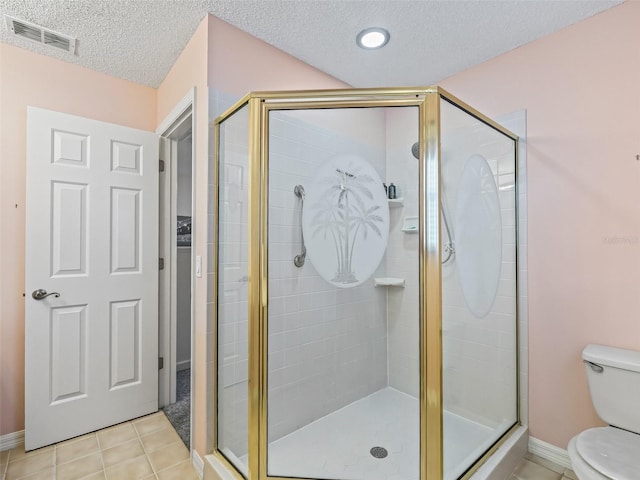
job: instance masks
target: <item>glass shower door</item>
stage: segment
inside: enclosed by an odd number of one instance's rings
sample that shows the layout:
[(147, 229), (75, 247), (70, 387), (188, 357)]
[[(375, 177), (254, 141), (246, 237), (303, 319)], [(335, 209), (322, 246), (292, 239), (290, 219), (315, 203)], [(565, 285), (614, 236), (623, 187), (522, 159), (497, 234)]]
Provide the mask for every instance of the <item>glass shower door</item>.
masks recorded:
[(516, 202), (515, 141), (509, 137), (449, 102), (441, 101), (441, 138), (442, 144), (441, 171), (443, 226), (446, 218), (449, 228), (442, 228), (443, 260), (448, 259), (442, 266), (443, 424), (444, 471), (446, 479), (457, 479), (518, 421), (517, 401), (516, 299)]
[[(419, 343), (417, 235), (403, 232), (406, 217), (417, 217), (418, 163), (411, 153), (411, 145), (417, 140), (418, 108), (378, 108), (269, 111), (268, 324), (267, 416), (268, 444), (267, 472), (269, 476), (324, 479), (363, 480), (394, 477), (412, 480), (419, 479)], [(397, 198), (390, 201), (384, 183), (394, 183)]]
[(240, 471), (247, 475), (248, 435), (248, 256), (248, 159), (249, 155), (248, 108), (244, 107), (225, 120), (219, 127), (219, 144), (218, 179), (219, 188), (218, 209), (218, 262), (217, 323), (217, 386), (217, 431), (216, 440), (218, 451)]

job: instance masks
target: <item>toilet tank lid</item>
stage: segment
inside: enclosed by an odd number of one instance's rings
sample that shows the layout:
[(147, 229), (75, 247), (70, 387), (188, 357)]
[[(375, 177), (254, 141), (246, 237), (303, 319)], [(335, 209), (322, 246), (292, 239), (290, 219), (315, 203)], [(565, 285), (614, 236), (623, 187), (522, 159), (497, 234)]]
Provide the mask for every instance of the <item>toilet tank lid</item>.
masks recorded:
[(636, 351), (628, 350), (606, 346), (593, 344), (589, 344), (584, 349), (582, 353), (583, 359), (597, 364), (628, 370), (640, 373), (640, 352)]

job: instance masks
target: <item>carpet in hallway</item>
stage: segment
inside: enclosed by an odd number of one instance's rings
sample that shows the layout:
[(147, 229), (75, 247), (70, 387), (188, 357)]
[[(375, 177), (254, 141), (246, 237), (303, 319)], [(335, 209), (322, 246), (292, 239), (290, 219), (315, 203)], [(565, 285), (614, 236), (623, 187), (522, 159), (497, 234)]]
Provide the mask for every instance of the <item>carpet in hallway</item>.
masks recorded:
[(190, 369), (177, 371), (176, 402), (164, 407), (163, 410), (171, 423), (187, 447), (190, 448)]

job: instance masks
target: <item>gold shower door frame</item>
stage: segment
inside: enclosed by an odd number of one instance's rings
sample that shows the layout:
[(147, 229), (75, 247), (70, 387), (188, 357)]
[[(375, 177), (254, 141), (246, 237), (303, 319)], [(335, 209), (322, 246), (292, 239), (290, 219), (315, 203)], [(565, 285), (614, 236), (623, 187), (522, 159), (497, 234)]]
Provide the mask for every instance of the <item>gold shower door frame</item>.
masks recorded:
[[(267, 412), (268, 390), (267, 386), (268, 336), (267, 330), (268, 290), (268, 249), (269, 111), (277, 110), (334, 109), (415, 106), (419, 112), (419, 279), (420, 431), (420, 480), (443, 480), (442, 324), (440, 204), (441, 200), (440, 102), (445, 100), (515, 141), (517, 162), (517, 136), (439, 87), (417, 88), (355, 89), (307, 91), (254, 92), (247, 95), (215, 120), (214, 184), (216, 188), (214, 238), (218, 238), (220, 127), (223, 122), (246, 105), (249, 110), (249, 203), (248, 230), (249, 244), (248, 317), (249, 321), (248, 344), (249, 351), (248, 396), (248, 480), (308, 480), (303, 478), (272, 476), (267, 474)], [(214, 424), (213, 455), (239, 480), (245, 478), (219, 450), (217, 440), (218, 388), (217, 365), (213, 382)], [(490, 450), (486, 452), (462, 478), (468, 479), (519, 426), (520, 416), (518, 404), (517, 421)], [(214, 251), (215, 278), (214, 287), (215, 309), (213, 357), (217, 359), (218, 337), (218, 250), (217, 241)], [(518, 356), (518, 346), (516, 341), (516, 360)]]

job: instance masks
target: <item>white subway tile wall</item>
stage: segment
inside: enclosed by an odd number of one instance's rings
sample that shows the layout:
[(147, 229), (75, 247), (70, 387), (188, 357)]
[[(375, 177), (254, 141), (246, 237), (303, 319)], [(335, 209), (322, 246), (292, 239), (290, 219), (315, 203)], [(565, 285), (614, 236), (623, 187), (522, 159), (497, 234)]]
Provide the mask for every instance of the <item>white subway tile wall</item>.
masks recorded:
[[(387, 352), (386, 291), (373, 286), (372, 278), (357, 287), (344, 289), (333, 286), (320, 277), (307, 257), (305, 265), (298, 269), (292, 260), (301, 250), (300, 201), (294, 194), (295, 185), (308, 186), (315, 173), (322, 164), (337, 154), (348, 153), (360, 155), (376, 169), (381, 178), (385, 177), (385, 144), (373, 130), (370, 135), (359, 135), (352, 130), (361, 128), (362, 124), (373, 124), (374, 129), (385, 130), (385, 117), (380, 109), (370, 109), (357, 111), (271, 112), (269, 124), (269, 293), (268, 430), (270, 443), (321, 417), (382, 388), (387, 385)], [(347, 126), (339, 118), (345, 115), (356, 116)], [(378, 271), (384, 273), (384, 259)], [(335, 131), (327, 125), (335, 125)]]
[(420, 381), (419, 370), (419, 266), (418, 237), (417, 233), (406, 233), (402, 231), (404, 220), (408, 217), (418, 216), (418, 160), (412, 155), (412, 146), (418, 139), (418, 110), (415, 106), (391, 110), (387, 116), (387, 183), (394, 183), (397, 190), (397, 197), (402, 198), (402, 206), (390, 209), (390, 231), (386, 259), (387, 276), (405, 279), (404, 289), (388, 288), (388, 309), (389, 386), (418, 398)]

